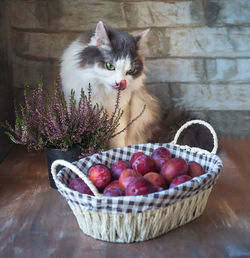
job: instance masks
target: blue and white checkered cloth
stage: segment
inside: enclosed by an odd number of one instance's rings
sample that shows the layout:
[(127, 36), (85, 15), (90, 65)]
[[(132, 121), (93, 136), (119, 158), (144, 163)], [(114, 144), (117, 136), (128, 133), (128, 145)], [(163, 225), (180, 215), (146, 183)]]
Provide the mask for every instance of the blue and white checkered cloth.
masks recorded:
[(206, 173), (199, 177), (192, 178), (192, 180), (186, 182), (176, 187), (159, 192), (152, 193), (147, 195), (114, 197), (108, 197), (104, 196), (100, 198), (93, 196), (79, 193), (67, 187), (70, 181), (78, 176), (69, 169), (64, 167), (58, 174), (58, 179), (68, 188), (66, 190), (57, 185), (59, 191), (66, 199), (70, 203), (78, 206), (82, 210), (90, 210), (98, 212), (115, 213), (136, 213), (143, 212), (150, 209), (156, 209), (163, 208), (210, 188), (214, 185), (219, 175), (222, 165), (222, 161), (217, 155), (211, 154), (198, 154), (187, 151), (178, 146), (172, 144), (150, 143), (146, 144), (142, 144), (134, 145), (113, 149), (81, 159), (73, 164), (79, 168), (83, 173), (87, 174), (88, 169), (94, 164), (104, 164), (109, 167), (115, 162), (119, 160), (130, 160), (133, 154), (133, 153), (141, 151), (148, 155), (151, 155), (154, 149), (162, 146), (167, 148), (172, 153), (172, 157), (180, 157), (188, 161), (196, 161), (203, 167)]

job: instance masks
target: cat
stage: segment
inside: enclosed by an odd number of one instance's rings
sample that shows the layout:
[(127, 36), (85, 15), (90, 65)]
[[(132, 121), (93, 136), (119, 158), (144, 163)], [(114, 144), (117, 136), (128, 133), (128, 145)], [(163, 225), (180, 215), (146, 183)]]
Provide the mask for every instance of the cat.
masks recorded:
[[(146, 104), (145, 112), (124, 132), (113, 138), (110, 145), (111, 148), (141, 143), (152, 142), (170, 142), (174, 137), (175, 132), (187, 121), (195, 118), (183, 110), (180, 111), (171, 109), (164, 114), (162, 114), (159, 101), (147, 88), (145, 82), (146, 79), (144, 58), (140, 51), (145, 47), (145, 43), (149, 29), (135, 35), (106, 26), (100, 20), (94, 30), (89, 31), (85, 33), (72, 42), (64, 52), (61, 59), (60, 73), (63, 91), (68, 99), (72, 88), (74, 89), (78, 98), (82, 87), (86, 93), (90, 83), (92, 90), (92, 102), (100, 104), (110, 113), (113, 113), (118, 88), (120, 87), (121, 91), (120, 107), (125, 111), (120, 121), (120, 125), (117, 131), (123, 129), (132, 119), (138, 115)], [(178, 143), (210, 150), (212, 149), (212, 137), (208, 137), (209, 134), (206, 128), (196, 125), (188, 129), (182, 134)]]
[(75, 91), (78, 98), (82, 87), (86, 93), (90, 83), (92, 90), (92, 102), (100, 104), (111, 114), (114, 110), (117, 92), (119, 86), (121, 90), (120, 106), (124, 113), (120, 120), (120, 124), (117, 131), (125, 128), (128, 123), (140, 113), (146, 104), (146, 108), (142, 116), (140, 117), (125, 131), (113, 138), (111, 142), (111, 147), (120, 147), (140, 143), (144, 143), (150, 140), (157, 129), (161, 118), (161, 108), (158, 100), (147, 88), (145, 84), (145, 68), (144, 59), (139, 50), (142, 48), (149, 30), (146, 30), (136, 35), (132, 35), (126, 32), (122, 31), (106, 26), (100, 21), (94, 30), (87, 32), (72, 42), (62, 55), (60, 74), (61, 75), (62, 89), (68, 98), (72, 87)]

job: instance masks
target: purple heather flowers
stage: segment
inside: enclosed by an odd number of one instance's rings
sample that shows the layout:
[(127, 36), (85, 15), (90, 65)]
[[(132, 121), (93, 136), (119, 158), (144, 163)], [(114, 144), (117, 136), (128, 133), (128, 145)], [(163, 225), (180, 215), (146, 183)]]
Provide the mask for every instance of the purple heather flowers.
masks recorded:
[[(110, 139), (120, 133), (115, 133), (123, 112), (119, 107), (120, 91), (118, 91), (115, 105), (113, 113), (110, 116), (105, 109), (97, 104), (92, 105), (91, 100), (91, 85), (88, 89), (87, 96), (82, 89), (79, 102), (76, 101), (74, 92), (72, 89), (69, 103), (66, 102), (64, 94), (55, 83), (53, 93), (51, 94), (44, 90), (42, 81), (32, 90), (27, 84), (24, 91), (25, 104), (18, 109), (15, 104), (16, 121), (13, 128), (7, 121), (5, 126), (9, 130), (6, 133), (14, 143), (26, 145), (29, 150), (41, 150), (47, 147), (54, 147), (66, 150), (72, 146), (77, 145), (81, 148), (83, 155), (91, 154), (106, 149), (108, 146)], [(143, 111), (124, 128), (121, 132), (123, 131), (135, 120), (140, 117), (145, 109), (145, 106)]]

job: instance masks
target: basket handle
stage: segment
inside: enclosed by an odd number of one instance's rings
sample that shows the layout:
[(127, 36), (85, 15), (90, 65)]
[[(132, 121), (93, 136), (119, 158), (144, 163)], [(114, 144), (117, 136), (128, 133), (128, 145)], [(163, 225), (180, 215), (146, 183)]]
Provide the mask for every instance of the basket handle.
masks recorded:
[(76, 166), (69, 162), (64, 160), (60, 160), (60, 159), (54, 161), (51, 166), (51, 172), (54, 180), (61, 188), (65, 189), (65, 187), (60, 181), (57, 176), (56, 168), (59, 164), (68, 168), (80, 177), (88, 186), (95, 196), (99, 198), (103, 195), (99, 193), (97, 189), (91, 181), (84, 173), (80, 171), (80, 169), (76, 167)]
[(213, 144), (214, 146), (211, 152), (199, 148), (183, 145), (181, 146), (183, 149), (190, 150), (190, 151), (202, 154), (208, 154), (213, 153), (211, 154), (216, 154), (218, 147), (218, 138), (216, 133), (213, 127), (208, 123), (202, 120), (192, 120), (187, 122), (183, 125), (182, 125), (176, 133), (174, 139), (171, 143), (172, 144), (178, 145), (177, 142), (180, 135), (186, 128), (194, 124), (199, 124), (204, 126), (208, 128), (211, 133), (213, 137)]

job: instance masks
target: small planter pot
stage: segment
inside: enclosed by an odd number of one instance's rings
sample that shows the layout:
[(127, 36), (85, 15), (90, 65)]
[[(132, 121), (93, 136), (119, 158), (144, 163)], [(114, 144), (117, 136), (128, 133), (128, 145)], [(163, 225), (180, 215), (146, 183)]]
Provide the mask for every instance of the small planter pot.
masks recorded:
[[(57, 189), (57, 188), (51, 173), (51, 166), (54, 161), (58, 159), (62, 159), (68, 161), (68, 162), (72, 162), (78, 160), (81, 153), (80, 147), (74, 146), (65, 151), (61, 150), (63, 149), (55, 148), (46, 148), (45, 150), (47, 161), (48, 166), (48, 170), (50, 185), (52, 188)], [(62, 166), (60, 166), (56, 169), (57, 173), (64, 167)]]

